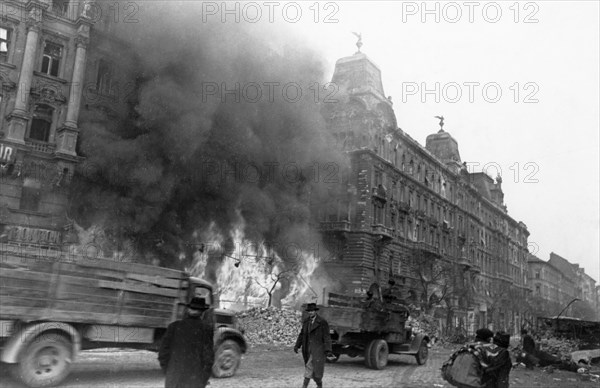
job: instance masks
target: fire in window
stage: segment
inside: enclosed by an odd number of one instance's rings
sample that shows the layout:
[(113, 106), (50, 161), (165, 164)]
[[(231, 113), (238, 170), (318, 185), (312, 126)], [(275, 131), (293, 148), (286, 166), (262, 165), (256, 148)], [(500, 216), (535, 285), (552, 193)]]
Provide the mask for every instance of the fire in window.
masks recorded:
[(44, 105), (37, 105), (33, 114), (33, 115), (29, 137), (29, 139), (46, 142), (48, 142), (52, 123), (53, 110), (51, 107)]
[(8, 60), (8, 55), (10, 32), (7, 28), (0, 27), (0, 61), (4, 62)]
[(42, 63), (42, 67), (41, 72), (52, 76), (58, 76), (59, 72), (59, 67), (62, 56), (62, 46), (49, 42), (45, 42), (44, 51)]

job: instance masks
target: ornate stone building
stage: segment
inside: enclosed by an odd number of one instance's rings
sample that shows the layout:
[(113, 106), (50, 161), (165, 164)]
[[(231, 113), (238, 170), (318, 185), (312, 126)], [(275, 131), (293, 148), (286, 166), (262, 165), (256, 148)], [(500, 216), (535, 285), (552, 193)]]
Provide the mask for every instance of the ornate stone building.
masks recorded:
[(122, 56), (126, 50), (121, 50), (107, 31), (109, 26), (107, 14), (102, 15), (102, 6), (91, 7), (90, 1), (38, 0), (11, 0), (2, 2), (0, 18), (0, 171), (0, 226), (3, 243), (59, 248), (65, 241), (65, 231), (71, 226), (67, 214), (69, 185), (76, 167), (82, 160), (77, 151), (78, 140), (83, 115), (88, 122), (96, 111), (106, 120), (119, 114), (118, 106), (124, 106), (123, 100), (113, 94), (118, 81), (111, 66), (110, 57)]
[(315, 204), (320, 218), (320, 227), (329, 250), (334, 253), (326, 268), (339, 282), (338, 291), (363, 295), (374, 281), (385, 287), (390, 279), (395, 281), (393, 289), (397, 296), (416, 307), (438, 312), (441, 327), (461, 327), (469, 333), (485, 325), (514, 332), (520, 328), (524, 307), (517, 303), (527, 295), (527, 226), (509, 217), (504, 202), (500, 176), (495, 180), (482, 173), (470, 174), (461, 160), (457, 141), (443, 129), (443, 117), (439, 131), (427, 137), (425, 148), (397, 126), (391, 99), (385, 96), (379, 67), (364, 54), (358, 53), (337, 61), (332, 81), (339, 87), (338, 104), (328, 104), (324, 111), (331, 131), (335, 133), (339, 145), (350, 157), (351, 169), (337, 185), (331, 186), (327, 202)]

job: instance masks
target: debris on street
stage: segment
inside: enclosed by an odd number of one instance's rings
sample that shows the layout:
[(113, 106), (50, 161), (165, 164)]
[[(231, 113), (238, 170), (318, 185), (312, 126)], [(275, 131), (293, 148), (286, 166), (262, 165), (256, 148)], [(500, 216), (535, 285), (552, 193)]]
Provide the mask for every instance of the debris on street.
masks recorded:
[(250, 345), (271, 344), (276, 345), (293, 346), (301, 328), (301, 312), (288, 309), (281, 309), (273, 307), (264, 308), (258, 307), (241, 312), (237, 314), (240, 323), (245, 331), (244, 335)]

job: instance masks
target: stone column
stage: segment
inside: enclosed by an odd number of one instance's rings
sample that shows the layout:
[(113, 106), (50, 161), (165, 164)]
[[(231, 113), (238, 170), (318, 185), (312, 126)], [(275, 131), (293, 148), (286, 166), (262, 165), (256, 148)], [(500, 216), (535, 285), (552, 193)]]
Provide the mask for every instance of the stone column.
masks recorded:
[(68, 103), (66, 120), (64, 125), (69, 127), (76, 128), (79, 114), (83, 86), (87, 44), (88, 42), (87, 38), (81, 37), (76, 38), (76, 49), (75, 60)]
[(72, 156), (76, 156), (75, 150), (78, 134), (78, 119), (81, 102), (85, 71), (87, 47), (89, 41), (90, 23), (88, 19), (84, 18), (78, 19), (79, 26), (76, 41), (76, 50), (69, 97), (65, 122), (57, 131), (56, 142), (58, 147), (55, 152)]
[(27, 25), (27, 33), (26, 44), (18, 82), (14, 109), (7, 118), (9, 120), (7, 140), (15, 143), (24, 144), (24, 139), (27, 126), (30, 116), (28, 110), (28, 105), (34, 67), (38, 46), (38, 42), (43, 10), (37, 6), (29, 10)]

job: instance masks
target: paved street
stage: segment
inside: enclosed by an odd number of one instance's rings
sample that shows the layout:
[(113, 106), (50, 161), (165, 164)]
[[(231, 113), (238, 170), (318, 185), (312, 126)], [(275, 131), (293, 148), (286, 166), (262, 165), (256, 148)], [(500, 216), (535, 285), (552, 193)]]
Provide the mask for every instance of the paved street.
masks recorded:
[[(342, 356), (337, 364), (327, 364), (323, 386), (333, 388), (376, 388), (391, 387), (414, 388), (419, 387), (448, 388), (452, 387), (441, 379), (439, 369), (450, 353), (448, 349), (433, 348), (426, 366), (418, 366), (413, 357), (392, 355), (386, 369), (378, 371), (368, 369), (364, 366), (362, 358), (350, 358)], [(164, 378), (159, 368), (155, 353), (140, 351), (104, 352), (84, 352), (74, 366), (71, 375), (61, 387), (74, 388), (136, 388), (158, 388), (164, 386)], [(246, 355), (236, 376), (226, 379), (211, 379), (210, 388), (250, 388), (254, 387), (269, 388), (292, 388), (301, 386), (303, 369), (300, 355), (295, 355), (291, 349), (272, 349), (263, 346), (255, 348)], [(543, 388), (552, 387), (595, 388), (596, 384), (589, 382), (582, 382), (577, 374), (558, 371), (549, 375), (540, 370), (530, 371), (518, 369), (511, 372), (511, 387), (535, 387)], [(0, 383), (0, 388), (22, 388), (8, 376), (4, 366)]]

